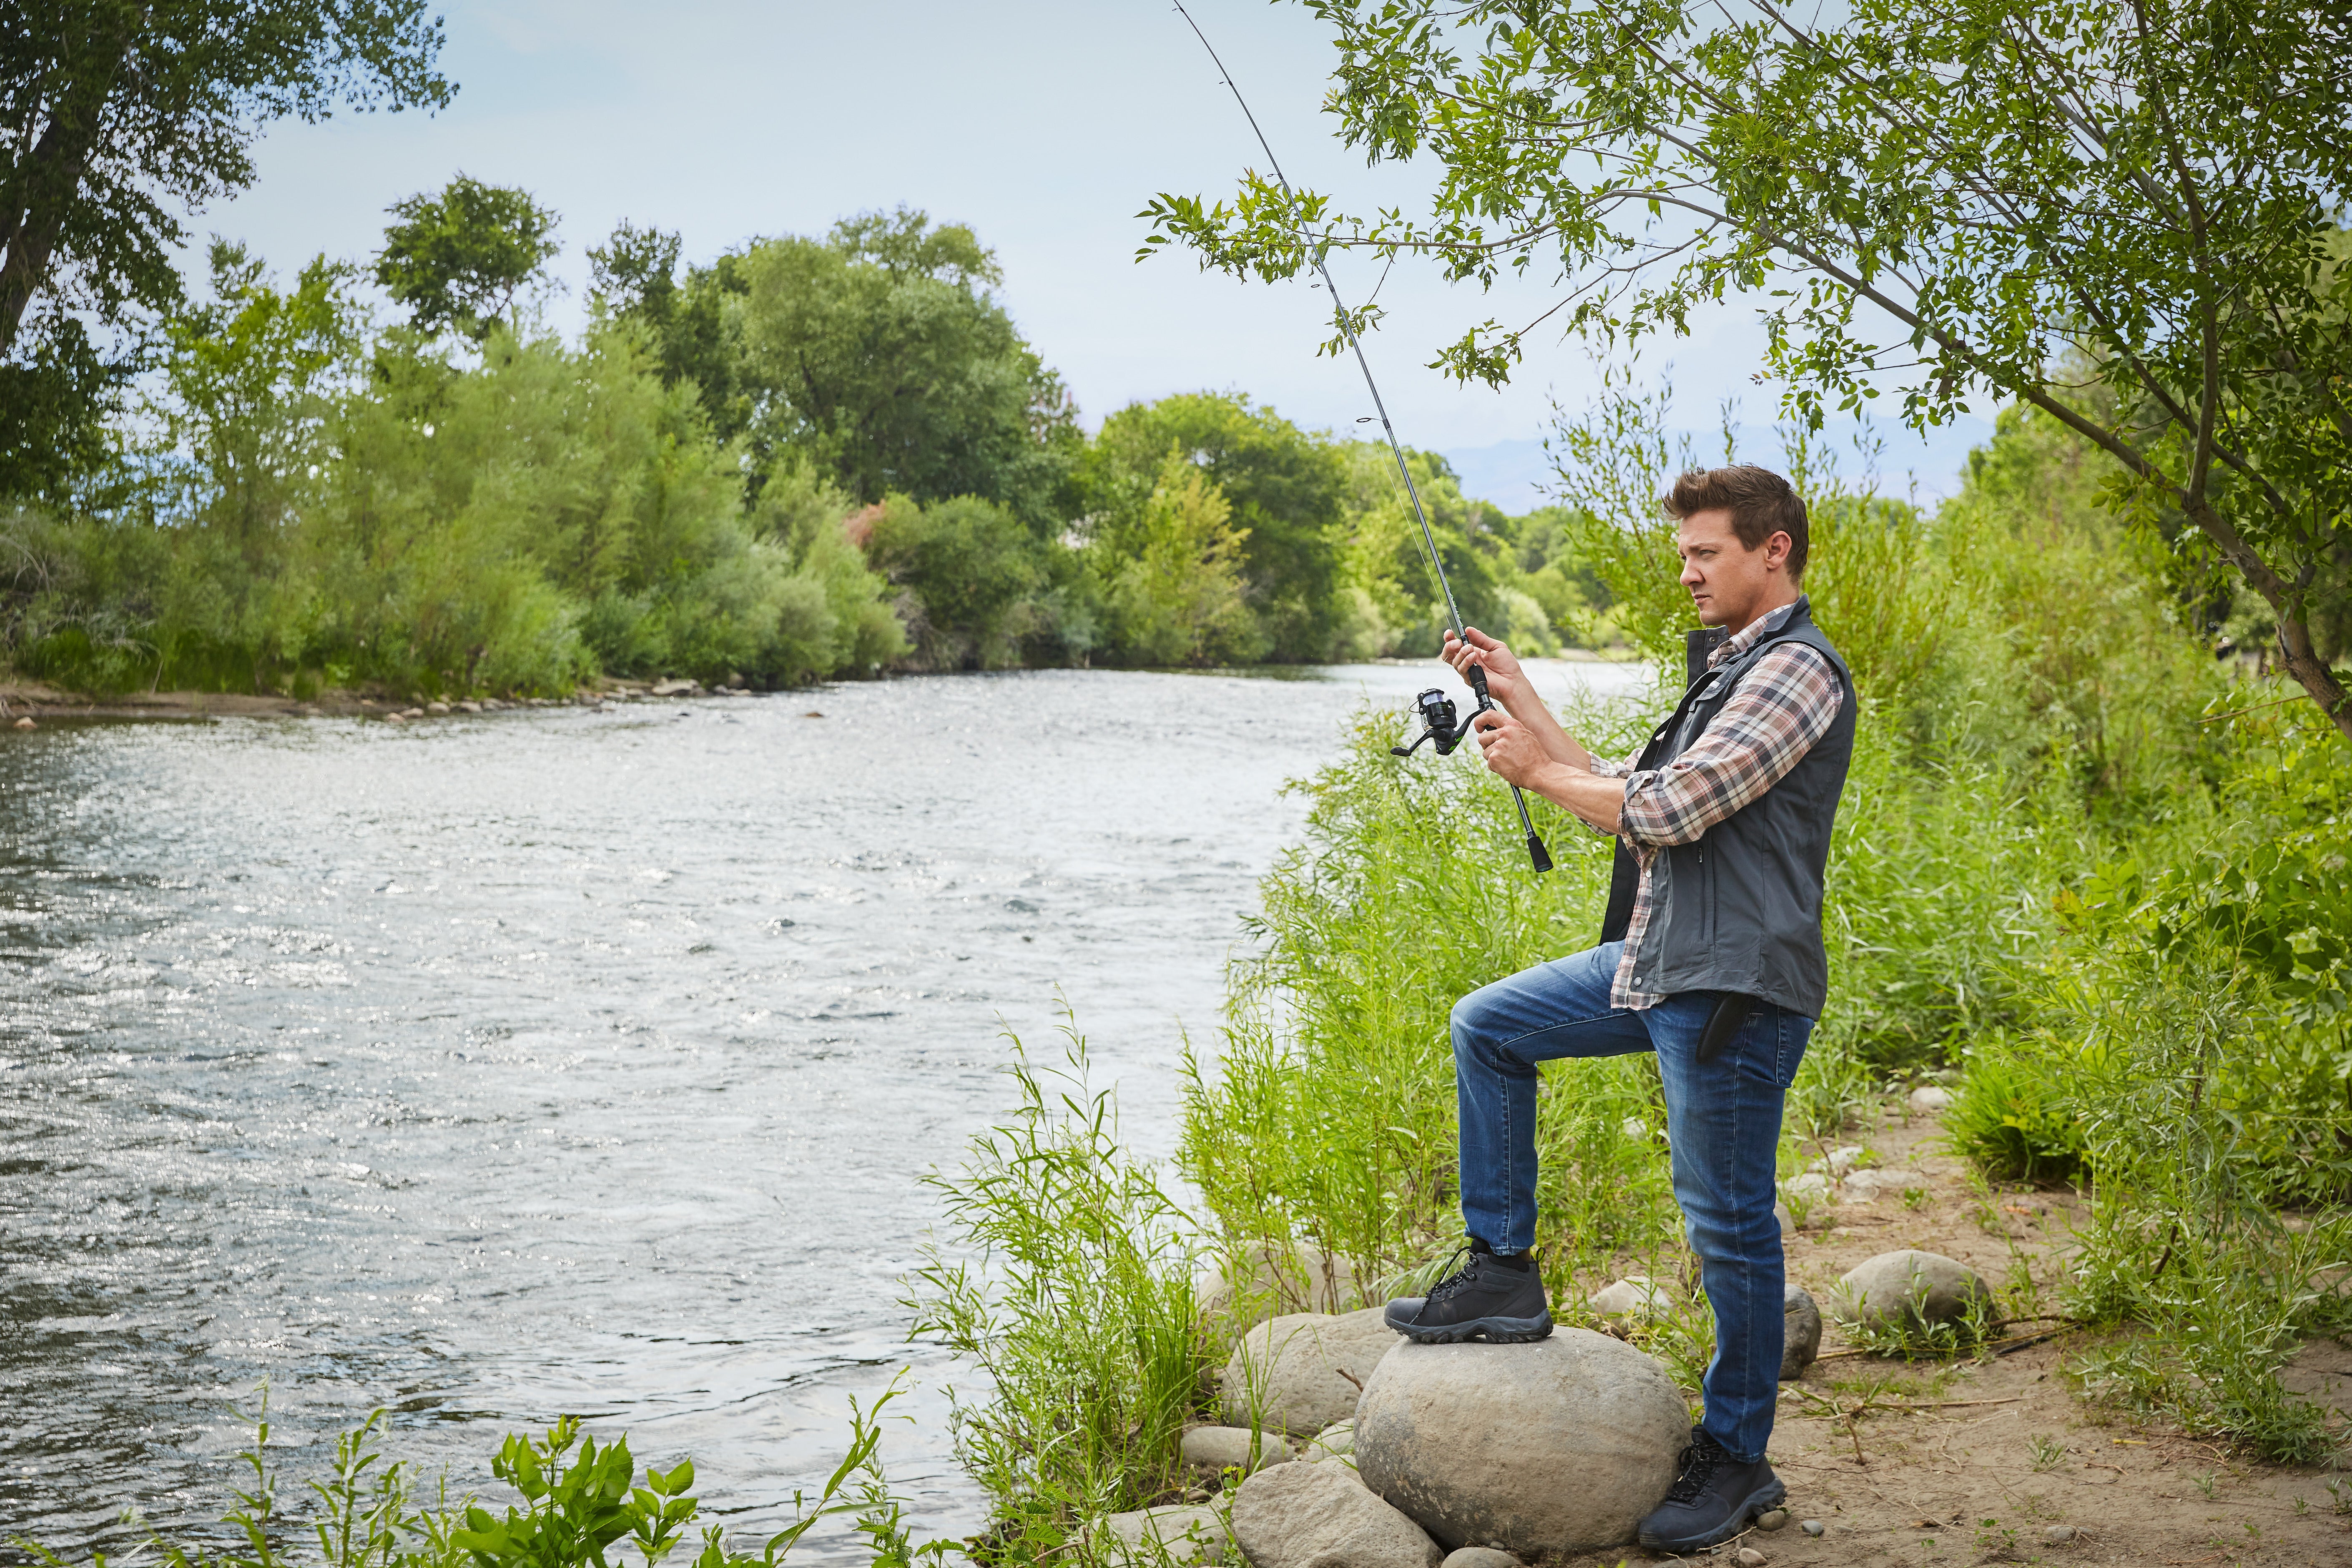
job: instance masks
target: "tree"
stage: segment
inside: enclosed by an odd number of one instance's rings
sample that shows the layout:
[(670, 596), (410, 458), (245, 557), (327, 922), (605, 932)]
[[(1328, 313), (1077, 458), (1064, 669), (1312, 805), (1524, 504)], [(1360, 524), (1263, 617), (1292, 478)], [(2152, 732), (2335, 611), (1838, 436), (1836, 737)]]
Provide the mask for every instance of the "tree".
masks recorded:
[[(1322, 195), (1251, 174), (1231, 205), (1163, 195), (1147, 209), (1160, 231), (1234, 274), (1286, 279), (1326, 244), (1433, 258), (1455, 281), (1557, 272), (1557, 298), (1540, 318), (1602, 337), (1681, 330), (1692, 308), (1737, 290), (1760, 297), (1786, 411), (1817, 426), (1826, 404), (1855, 409), (1895, 380), (1906, 421), (1922, 429), (1949, 420), (1982, 393), (2031, 405), (2100, 448), (2121, 470), (2110, 499), (2146, 519), (2169, 507), (2273, 609), (2282, 662), (2341, 731), (2352, 736), (2352, 704), (2311, 636), (2352, 515), (2352, 282), (2337, 229), (2352, 187), (2352, 10), (2305, 0), (1862, 0), (1823, 26), (1762, 0), (1633, 0), (1602, 7), (1527, 0), (1307, 0), (1338, 35), (1340, 134), (1374, 160), (1424, 156), (1441, 172), (1428, 216), (1349, 216)], [(1488, 321), (1442, 350), (1437, 363), (1464, 378), (1507, 379), (1528, 330)]]
[(539, 276), (558, 247), (551, 237), (557, 216), (520, 188), (491, 186), (459, 173), (438, 195), (414, 195), (386, 209), (404, 220), (388, 226), (373, 275), (394, 298), (410, 308), (414, 323), (427, 332), (451, 327), (478, 341), (496, 324), (515, 322), (517, 293)]
[(446, 106), (455, 88), (434, 69), (444, 36), (421, 0), (319, 0), (266, 5), (251, 0), (67, 0), (66, 4), (13, 7), (0, 27), (0, 488), (52, 488), (79, 456), (90, 457), (104, 404), (128, 365), (124, 352), (107, 353), (92, 339), (166, 311), (181, 298), (172, 251), (186, 238), (181, 215), (251, 183), (251, 147), (268, 122), (290, 115), (315, 122), (340, 102), (362, 109)]
[(161, 395), (151, 411), (168, 444), (161, 468), (179, 504), (167, 509), (181, 518), (213, 521), (249, 554), (264, 547), (329, 446), (326, 433), (341, 374), (357, 360), (361, 322), (345, 292), (352, 268), (319, 257), (302, 270), (292, 290), (280, 292), (245, 247), (215, 238), (209, 255), (215, 300), (174, 312), (164, 323)]
[(692, 381), (719, 436), (727, 439), (741, 433), (751, 416), (750, 400), (738, 395), (736, 363), (740, 354), (727, 330), (727, 301), (742, 294), (739, 256), (722, 256), (711, 268), (691, 268), (683, 286), (676, 276), (683, 241), (678, 234), (622, 221), (604, 246), (589, 247), (593, 298), (619, 319), (637, 324), (648, 334), (666, 384)]
[(1288, 662), (1320, 660), (1331, 657), (1347, 462), (1337, 446), (1237, 395), (1203, 393), (1174, 395), (1149, 405), (1135, 404), (1110, 416), (1085, 458), (1080, 479), (1086, 511), (1116, 528), (1137, 517), (1163, 480), (1161, 466), (1171, 447), (1201, 468), (1223, 493), (1241, 533), (1252, 609), (1265, 632), (1272, 658)]
[(923, 503), (971, 494), (1002, 504), (1041, 538), (1054, 532), (1073, 510), (1066, 494), (1067, 474), (1082, 439), (1068, 395), (988, 289), (1002, 279), (992, 255), (962, 226), (932, 226), (925, 214), (903, 209), (845, 220), (823, 242), (792, 237), (755, 243), (730, 266), (689, 284), (738, 293), (735, 375), (756, 458), (765, 466), (782, 453), (804, 454), (857, 500), (872, 502), (895, 490)]
[(1242, 553), (1247, 531), (1232, 526), (1229, 503), (1206, 474), (1171, 448), (1138, 517), (1129, 526), (1090, 541), (1090, 563), (1099, 576), (1112, 640), (1128, 661), (1150, 666), (1252, 661), (1263, 651), (1263, 638), (1246, 604)]

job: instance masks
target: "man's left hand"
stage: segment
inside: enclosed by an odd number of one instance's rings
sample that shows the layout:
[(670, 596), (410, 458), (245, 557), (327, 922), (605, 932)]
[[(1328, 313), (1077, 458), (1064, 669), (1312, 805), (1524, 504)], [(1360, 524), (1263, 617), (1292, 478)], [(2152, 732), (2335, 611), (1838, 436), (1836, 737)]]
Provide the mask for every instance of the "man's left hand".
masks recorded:
[(1491, 709), (1474, 717), (1473, 728), (1488, 770), (1512, 784), (1534, 788), (1537, 774), (1552, 762), (1531, 730), (1500, 710)]

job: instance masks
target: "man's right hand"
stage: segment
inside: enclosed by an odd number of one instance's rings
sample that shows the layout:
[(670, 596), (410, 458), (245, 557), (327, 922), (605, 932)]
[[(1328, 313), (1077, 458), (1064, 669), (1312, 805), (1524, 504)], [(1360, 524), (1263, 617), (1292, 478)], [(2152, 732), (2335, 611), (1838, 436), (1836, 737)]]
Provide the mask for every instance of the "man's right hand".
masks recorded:
[(1521, 702), (1533, 697), (1532, 689), (1517, 658), (1506, 645), (1474, 627), (1465, 627), (1466, 643), (1447, 630), (1441, 657), (1467, 680), (1469, 669), (1475, 665), (1486, 668), (1489, 691), (1496, 702), (1525, 721)]

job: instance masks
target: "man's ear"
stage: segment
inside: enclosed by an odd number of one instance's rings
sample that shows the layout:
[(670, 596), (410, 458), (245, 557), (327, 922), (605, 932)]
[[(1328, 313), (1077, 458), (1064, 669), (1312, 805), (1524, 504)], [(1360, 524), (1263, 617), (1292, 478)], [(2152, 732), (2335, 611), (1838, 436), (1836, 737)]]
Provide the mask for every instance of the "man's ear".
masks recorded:
[(1768, 571), (1785, 570), (1793, 547), (1793, 539), (1784, 531), (1779, 531), (1769, 536), (1764, 543), (1765, 564)]

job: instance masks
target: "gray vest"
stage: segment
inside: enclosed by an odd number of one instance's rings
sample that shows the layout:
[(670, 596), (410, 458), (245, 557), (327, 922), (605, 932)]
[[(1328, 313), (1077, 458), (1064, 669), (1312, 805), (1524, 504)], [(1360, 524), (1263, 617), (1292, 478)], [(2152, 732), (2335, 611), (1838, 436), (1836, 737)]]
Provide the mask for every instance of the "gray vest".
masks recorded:
[[(1808, 601), (1801, 597), (1781, 626), (1715, 670), (1704, 670), (1705, 653), (1723, 641), (1723, 633), (1691, 634), (1691, 682), (1673, 715), (1657, 728), (1637, 762), (1641, 770), (1663, 767), (1694, 745), (1764, 652), (1780, 642), (1801, 642), (1825, 657), (1840, 686), (1841, 704), (1832, 727), (1777, 784), (1690, 844), (1663, 847), (1652, 858), (1652, 912), (1635, 957), (1633, 982), (1640, 991), (1664, 996), (1689, 991), (1732, 992), (1753, 996), (1809, 1018), (1819, 1018), (1827, 995), (1827, 964), (1821, 930), (1824, 872), (1834, 816), (1850, 763), (1856, 719), (1855, 691), (1844, 661), (1811, 619)], [(1638, 885), (1639, 865), (1620, 839), (1601, 941), (1624, 938)]]

